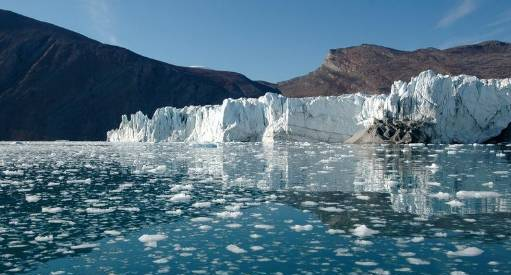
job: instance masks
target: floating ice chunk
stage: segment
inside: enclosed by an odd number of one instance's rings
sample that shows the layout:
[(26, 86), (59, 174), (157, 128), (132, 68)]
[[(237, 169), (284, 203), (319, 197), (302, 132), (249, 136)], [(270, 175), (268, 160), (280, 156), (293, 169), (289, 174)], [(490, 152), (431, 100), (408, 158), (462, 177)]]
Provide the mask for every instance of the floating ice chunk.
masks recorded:
[(470, 257), (477, 256), (483, 253), (484, 251), (476, 247), (468, 247), (464, 248), (458, 248), (458, 250), (456, 251), (449, 251), (445, 254), (447, 254), (447, 256), (456, 257)]
[(36, 195), (27, 195), (29, 194), (25, 195), (25, 200), (30, 203), (38, 202), (41, 198), (40, 196)]
[(190, 222), (208, 222), (212, 221), (212, 218), (206, 217), (197, 217), (189, 219), (192, 221)]
[(167, 168), (166, 165), (158, 165), (158, 166), (152, 169), (147, 170), (147, 172), (156, 174), (160, 174), (166, 172)]
[(232, 223), (230, 224), (226, 224), (225, 226), (232, 229), (238, 228), (242, 227), (242, 225), (237, 223)]
[(422, 242), (424, 241), (424, 237), (420, 236), (418, 237), (413, 237), (411, 240), (411, 242), (416, 243)]
[(494, 184), (491, 180), (490, 182), (484, 183), (481, 185), (483, 186), (491, 188), (493, 188)]
[(369, 200), (370, 198), (369, 196), (365, 195), (357, 195), (356, 198), (360, 200)]
[(430, 198), (431, 197), (441, 200), (448, 200), (450, 197), (449, 193), (442, 192), (438, 192), (434, 194), (430, 194)]
[(504, 157), (507, 155), (504, 153), (500, 152), (495, 155), (498, 157)]
[(169, 200), (172, 202), (176, 203), (189, 202), (191, 200), (191, 196), (185, 193), (180, 193), (173, 195)]
[(111, 208), (96, 208), (92, 207), (90, 208), (86, 208), (86, 213), (91, 214), (101, 214), (110, 213), (115, 211), (115, 208), (109, 207)]
[(359, 225), (354, 229), (352, 233), (356, 236), (361, 238), (366, 237), (368, 237), (379, 233), (379, 231), (378, 230), (374, 230), (369, 228), (365, 225)]
[(426, 166), (426, 168), (427, 168), (432, 172), (430, 173), (435, 174), (440, 169), (440, 165), (439, 167), (436, 163), (432, 163), (430, 166)]
[(140, 210), (140, 208), (136, 207), (118, 207), (117, 209), (121, 211), (132, 212), (139, 212)]
[(303, 201), (302, 203), (301, 201), (301, 206), (306, 207), (314, 207), (318, 205), (318, 203), (313, 201)]
[(307, 231), (311, 231), (313, 228), (313, 226), (309, 224), (305, 225), (294, 225), (290, 227), (293, 231), (298, 232)]
[(242, 214), (241, 212), (237, 211), (224, 211), (215, 214), (217, 217), (225, 219), (230, 218), (237, 218), (241, 216)]
[(163, 234), (156, 234), (152, 235), (146, 234), (141, 235), (138, 239), (140, 242), (144, 243), (145, 246), (152, 247), (157, 247), (157, 242), (167, 239), (167, 236)]
[(447, 204), (452, 207), (460, 207), (464, 206), (464, 203), (457, 200), (452, 200), (446, 203)]
[(452, 271), (451, 270), (450, 275), (466, 275), (468, 274), (462, 271)]
[(121, 235), (121, 232), (116, 230), (105, 230), (103, 233), (107, 235), (113, 236), (117, 236)]
[(188, 184), (184, 185), (176, 185), (171, 188), (171, 191), (174, 192), (185, 191), (189, 191), (193, 190), (193, 185), (191, 184)]
[(429, 261), (420, 259), (418, 258), (406, 258), (407, 262), (413, 265), (429, 265), (430, 263)]
[(356, 266), (357, 265), (364, 266), (374, 266), (378, 265), (378, 263), (371, 261), (355, 261)]
[(45, 236), (39, 236), (35, 237), (35, 241), (38, 242), (49, 242), (53, 240), (53, 235), (49, 235)]
[(332, 235), (337, 234), (342, 234), (347, 233), (344, 230), (340, 229), (329, 229), (325, 232)]
[(170, 210), (166, 211), (166, 214), (177, 216), (178, 216), (182, 215), (183, 211), (181, 209), (177, 209), (175, 210)]
[(252, 246), (249, 248), (253, 251), (259, 251), (264, 249), (264, 247), (260, 246)]
[(211, 202), (197, 202), (192, 204), (192, 207), (197, 208), (207, 208), (211, 207)]
[(76, 179), (74, 180), (67, 180), (66, 183), (71, 184), (91, 184), (92, 180), (89, 178), (81, 180)]
[(52, 214), (61, 212), (62, 210), (63, 212), (63, 208), (59, 207), (42, 207), (42, 212), (45, 213), (52, 213)]
[(231, 252), (235, 254), (239, 254), (246, 253), (247, 251), (241, 248), (236, 245), (232, 244), (230, 244), (225, 248), (230, 252)]
[(75, 245), (70, 247), (70, 249), (75, 250), (91, 249), (94, 248), (98, 247), (98, 244), (88, 243), (82, 243), (84, 244)]
[(326, 212), (337, 213), (344, 212), (344, 209), (334, 207), (330, 206), (328, 207), (323, 207), (317, 208), (320, 210)]
[(3, 174), (7, 176), (22, 176), (24, 175), (24, 171), (22, 170), (7, 170), (3, 171)]
[(500, 196), (500, 194), (496, 192), (490, 191), (459, 191), (456, 193), (456, 197), (460, 199), (482, 198), (495, 198)]
[(274, 229), (274, 226), (273, 225), (263, 224), (257, 224), (253, 226), (255, 227), (253, 228), (260, 229), (269, 230)]

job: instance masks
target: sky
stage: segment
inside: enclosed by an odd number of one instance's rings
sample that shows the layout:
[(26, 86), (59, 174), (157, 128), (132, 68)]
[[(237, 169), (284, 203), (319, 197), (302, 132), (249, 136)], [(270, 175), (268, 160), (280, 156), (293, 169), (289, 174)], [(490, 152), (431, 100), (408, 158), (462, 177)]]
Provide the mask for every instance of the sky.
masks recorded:
[(9, 10), (72, 30), (102, 42), (127, 48), (142, 55), (176, 65), (187, 66), (201, 66), (214, 69), (240, 72), (252, 79), (277, 82), (308, 73), (320, 65), (329, 49), (368, 44), (375, 44), (405, 50), (429, 47), (443, 48), (489, 40), (511, 41), (511, 1), (507, 0), (350, 0), (149, 0), (0, 0), (0, 8)]

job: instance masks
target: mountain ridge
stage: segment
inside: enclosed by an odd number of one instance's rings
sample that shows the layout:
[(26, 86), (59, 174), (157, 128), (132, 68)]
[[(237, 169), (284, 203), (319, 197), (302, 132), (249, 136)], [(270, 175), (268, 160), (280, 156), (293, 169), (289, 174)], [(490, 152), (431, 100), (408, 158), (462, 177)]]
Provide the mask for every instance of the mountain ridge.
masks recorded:
[(104, 140), (106, 131), (119, 124), (121, 114), (143, 110), (149, 114), (159, 107), (168, 106), (181, 107), (191, 105), (218, 104), (225, 98), (258, 97), (267, 92), (279, 92), (274, 88), (266, 85), (262, 82), (252, 81), (240, 73), (177, 66), (143, 56), (121, 47), (104, 44), (72, 31), (5, 10), (0, 10), (0, 69), (4, 72), (0, 77), (0, 140), (53, 140), (57, 139), (80, 140)]
[(371, 44), (365, 44), (344, 48), (330, 49), (322, 64), (315, 70), (307, 74), (284, 81), (278, 83), (278, 87), (285, 96), (296, 97), (330, 95), (338, 95), (357, 92), (363, 92), (371, 94), (388, 93), (393, 82), (397, 80), (407, 81), (422, 71), (430, 69), (443, 74), (456, 75), (463, 74), (472, 75), (482, 78), (505, 78), (511, 76), (511, 44), (499, 41), (485, 41), (480, 43), (471, 45), (464, 45), (446, 49), (428, 48), (417, 49), (412, 51), (399, 50), (383, 46)]

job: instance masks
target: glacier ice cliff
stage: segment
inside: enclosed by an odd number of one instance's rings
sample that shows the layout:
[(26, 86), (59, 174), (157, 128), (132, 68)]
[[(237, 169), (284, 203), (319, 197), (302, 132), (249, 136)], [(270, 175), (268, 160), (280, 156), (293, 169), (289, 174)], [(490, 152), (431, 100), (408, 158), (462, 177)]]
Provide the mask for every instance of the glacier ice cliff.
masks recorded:
[(419, 130), (428, 143), (480, 143), (500, 134), (511, 123), (511, 79), (479, 79), (473, 76), (462, 75), (456, 76), (441, 75), (429, 70), (423, 72), (409, 82), (399, 81), (394, 82), (389, 95), (366, 96), (362, 94), (352, 94), (340, 96), (297, 98), (287, 98), (280, 95), (269, 93), (257, 99), (225, 99), (222, 105), (202, 106), (191, 106), (179, 109), (171, 107), (159, 108), (150, 118), (140, 112), (131, 115), (130, 119), (124, 115), (118, 129), (107, 132), (107, 141), (155, 142), (163, 141), (212, 142), (239, 141), (275, 141), (279, 140), (344, 142), (356, 134), (362, 133), (377, 123), (383, 121), (390, 121), (420, 126)]

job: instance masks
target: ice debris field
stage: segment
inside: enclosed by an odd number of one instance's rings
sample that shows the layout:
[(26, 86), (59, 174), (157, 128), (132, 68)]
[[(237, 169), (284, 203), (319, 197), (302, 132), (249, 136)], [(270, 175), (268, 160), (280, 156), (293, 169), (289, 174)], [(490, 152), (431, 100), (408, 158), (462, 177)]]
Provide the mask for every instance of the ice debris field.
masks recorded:
[(297, 142), (275, 143), (232, 143), (208, 144), (164, 143), (53, 143), (0, 143), (0, 274), (342, 274), (509, 274), (511, 270), (511, 196), (509, 182), (511, 147), (503, 145), (355, 145)]

